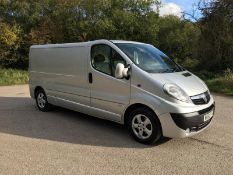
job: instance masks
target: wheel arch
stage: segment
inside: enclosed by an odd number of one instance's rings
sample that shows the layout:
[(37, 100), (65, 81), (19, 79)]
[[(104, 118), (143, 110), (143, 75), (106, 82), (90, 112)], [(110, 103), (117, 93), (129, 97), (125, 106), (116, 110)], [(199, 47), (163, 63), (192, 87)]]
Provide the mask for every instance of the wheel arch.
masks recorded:
[[(125, 125), (129, 122), (127, 121), (129, 116), (132, 111), (138, 108), (142, 107), (146, 108), (155, 114), (156, 118), (157, 117), (159, 121), (160, 123), (160, 121), (157, 114), (156, 113), (152, 108), (147, 105), (140, 103), (134, 103), (136, 104), (131, 104), (131, 105), (127, 107), (124, 113), (123, 118), (124, 125)], [(161, 123), (160, 124), (161, 126)]]
[(45, 93), (45, 90), (40, 86), (36, 86), (34, 90), (34, 96), (36, 99), (36, 94), (38, 90), (43, 90)]

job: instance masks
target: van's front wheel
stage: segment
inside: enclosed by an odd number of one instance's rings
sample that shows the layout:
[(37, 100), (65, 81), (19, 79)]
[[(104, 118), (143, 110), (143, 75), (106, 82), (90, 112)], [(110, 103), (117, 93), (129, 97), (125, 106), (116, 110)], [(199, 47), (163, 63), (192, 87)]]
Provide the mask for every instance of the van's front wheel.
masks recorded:
[(128, 122), (128, 127), (131, 134), (138, 142), (145, 144), (150, 144), (154, 143), (160, 139), (162, 135), (162, 133), (160, 123), (156, 115), (150, 110), (146, 108), (142, 107), (135, 110), (130, 114)]
[(51, 108), (51, 106), (48, 102), (47, 97), (44, 91), (45, 90), (39, 89), (36, 93), (36, 103), (39, 110), (45, 112), (49, 111)]

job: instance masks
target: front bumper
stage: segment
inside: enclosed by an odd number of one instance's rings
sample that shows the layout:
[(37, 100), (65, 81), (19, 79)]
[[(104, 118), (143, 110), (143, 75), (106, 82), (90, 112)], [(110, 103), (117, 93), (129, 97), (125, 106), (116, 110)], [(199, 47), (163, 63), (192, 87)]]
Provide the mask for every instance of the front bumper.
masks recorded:
[(213, 110), (214, 112), (215, 107), (213, 103), (211, 106), (205, 109), (201, 110), (197, 112), (189, 113), (185, 114), (181, 114), (171, 113), (171, 116), (176, 125), (180, 128), (184, 130), (190, 129), (188, 130), (192, 131), (198, 131), (204, 128), (211, 122), (212, 118), (210, 120), (204, 121), (204, 115), (212, 111)]
[(215, 110), (215, 105), (213, 102), (213, 104), (206, 108), (199, 111), (194, 112), (190, 113), (167, 113), (160, 116), (159, 117), (162, 126), (163, 134), (165, 137), (176, 138), (182, 138), (191, 136), (197, 134), (201, 132), (207, 128), (211, 122), (212, 118), (206, 121), (204, 121), (204, 115), (210, 112)]

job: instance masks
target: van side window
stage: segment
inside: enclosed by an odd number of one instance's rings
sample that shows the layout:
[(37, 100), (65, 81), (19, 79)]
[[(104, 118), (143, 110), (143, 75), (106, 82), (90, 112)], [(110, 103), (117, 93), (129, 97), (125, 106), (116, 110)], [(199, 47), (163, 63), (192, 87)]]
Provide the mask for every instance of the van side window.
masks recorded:
[(94, 45), (91, 50), (91, 62), (93, 67), (97, 70), (103, 73), (105, 73), (112, 76), (115, 76), (115, 72), (116, 66), (118, 63), (122, 63), (122, 64), (126, 65), (126, 61), (113, 49), (110, 46), (102, 44), (98, 44), (100, 45)]

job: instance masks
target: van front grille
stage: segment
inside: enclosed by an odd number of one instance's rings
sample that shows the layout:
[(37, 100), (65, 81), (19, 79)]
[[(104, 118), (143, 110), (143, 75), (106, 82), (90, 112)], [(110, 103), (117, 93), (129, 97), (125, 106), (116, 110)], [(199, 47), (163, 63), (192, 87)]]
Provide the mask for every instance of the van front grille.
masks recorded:
[(207, 104), (210, 100), (210, 95), (208, 91), (205, 91), (207, 92), (198, 95), (192, 96), (191, 97), (192, 102), (196, 105), (202, 105)]

